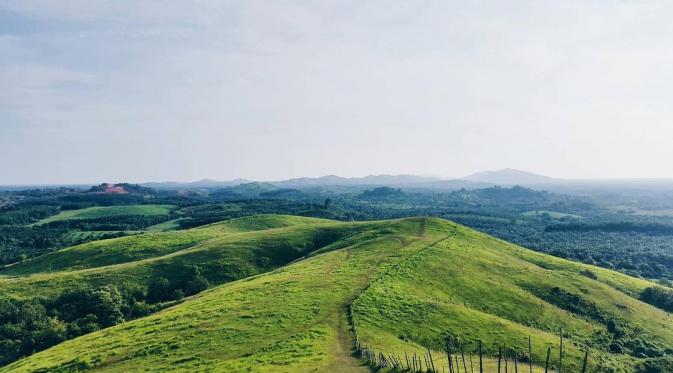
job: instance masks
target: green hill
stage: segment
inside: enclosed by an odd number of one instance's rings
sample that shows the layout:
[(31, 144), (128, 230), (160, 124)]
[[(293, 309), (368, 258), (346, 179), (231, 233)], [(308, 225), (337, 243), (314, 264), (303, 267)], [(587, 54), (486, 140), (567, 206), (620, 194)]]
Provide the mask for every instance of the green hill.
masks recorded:
[(179, 278), (193, 265), (198, 265), (211, 283), (217, 284), (257, 274), (284, 265), (345, 236), (366, 228), (373, 224), (362, 223), (347, 225), (327, 220), (288, 216), (266, 215), (241, 218), (183, 231), (153, 233), (92, 242), (57, 251), (10, 266), (0, 272), (0, 290), (4, 296), (19, 299), (34, 298), (40, 296), (54, 296), (67, 289), (81, 285), (98, 286), (113, 284), (130, 289), (147, 289), (151, 280), (159, 276)]
[(59, 221), (85, 219), (92, 219), (104, 217), (126, 216), (131, 215), (151, 216), (168, 215), (176, 207), (171, 205), (127, 205), (123, 206), (100, 206), (81, 209), (63, 211), (57, 214), (41, 220), (35, 224), (39, 225)]
[(182, 231), (148, 233), (112, 239), (95, 241), (57, 251), (34, 258), (6, 267), (0, 271), (0, 275), (21, 275), (98, 267), (135, 261), (165, 255), (218, 238), (222, 238), (233, 234), (294, 226), (298, 225), (307, 226), (330, 223), (330, 221), (297, 217), (270, 215), (264, 216), (246, 217)]
[(226, 191), (242, 196), (249, 197), (253, 197), (258, 196), (263, 193), (273, 192), (279, 190), (280, 188), (270, 183), (264, 182), (250, 182), (227, 188)]
[[(23, 298), (55, 293), (76, 284), (132, 283), (143, 287), (153, 275), (171, 273), (185, 263), (200, 265), (211, 284), (224, 283), (153, 315), (101, 330), (60, 344), (0, 369), (1, 372), (72, 371), (91, 369), (99, 371), (321, 371), (368, 371), (351, 352), (354, 341), (353, 325), (361, 345), (389, 355), (422, 354), (431, 348), (437, 370), (447, 369), (443, 349), (447, 335), (468, 353), (474, 353), (477, 340), (482, 340), (487, 364), (486, 372), (491, 372), (500, 345), (525, 355), (529, 336), (533, 342), (532, 357), (536, 369), (543, 364), (548, 345), (557, 357), (558, 331), (563, 328), (565, 341), (564, 371), (579, 372), (584, 350), (590, 349), (589, 371), (631, 372), (646, 358), (672, 353), (673, 333), (670, 314), (637, 300), (641, 291), (654, 284), (614, 272), (529, 251), (444, 220), (420, 218), (361, 223), (345, 223), (294, 217), (258, 216), (185, 231), (185, 236), (200, 237), (187, 248), (168, 245), (156, 252), (134, 254), (119, 261), (120, 253), (128, 250), (130, 237), (98, 243), (103, 249), (83, 245), (10, 268), (11, 273), (31, 276), (0, 279), (0, 293)], [(52, 269), (45, 262), (59, 263), (57, 272), (37, 273)], [(65, 255), (80, 261), (71, 268)], [(156, 233), (159, 240), (174, 232)], [(105, 257), (107, 248), (116, 254)]]

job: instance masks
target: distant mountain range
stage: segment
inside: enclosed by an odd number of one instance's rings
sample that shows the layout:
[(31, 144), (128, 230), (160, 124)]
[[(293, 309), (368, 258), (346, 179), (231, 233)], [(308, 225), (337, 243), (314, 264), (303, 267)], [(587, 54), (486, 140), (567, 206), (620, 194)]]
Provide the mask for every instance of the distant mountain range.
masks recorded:
[[(388, 186), (402, 188), (460, 189), (481, 188), (496, 185), (536, 185), (554, 182), (558, 180), (544, 176), (523, 171), (511, 169), (481, 172), (459, 179), (442, 179), (435, 177), (411, 175), (406, 174), (400, 175), (373, 175), (349, 178), (331, 175), (314, 178), (296, 178), (285, 180), (263, 182), (268, 190), (270, 185), (279, 188), (288, 188), (303, 189), (321, 187), (357, 187)], [(235, 187), (258, 182), (242, 179), (227, 181), (203, 180), (190, 183), (164, 182), (145, 183), (141, 185), (158, 189), (207, 189)]]
[[(383, 186), (404, 189), (408, 191), (427, 189), (439, 191), (451, 191), (463, 189), (477, 189), (495, 186), (511, 187), (518, 185), (531, 188), (571, 194), (583, 194), (618, 190), (642, 193), (653, 190), (673, 192), (673, 179), (561, 179), (515, 169), (508, 168), (498, 170), (478, 172), (461, 178), (445, 179), (435, 177), (404, 174), (400, 175), (370, 175), (363, 177), (345, 177), (330, 175), (313, 178), (307, 177), (273, 181), (254, 181), (246, 179), (237, 179), (225, 181), (206, 179), (193, 182), (147, 182), (139, 185), (159, 190), (207, 191), (220, 190), (221, 194), (241, 197), (248, 196), (290, 196), (302, 192), (360, 193), (365, 190)], [(0, 185), (0, 191), (58, 187), (58, 185), (12, 185), (4, 186)], [(63, 187), (86, 189), (93, 185), (71, 185)]]
[(464, 180), (475, 182), (490, 183), (500, 185), (532, 185), (547, 184), (557, 182), (561, 182), (561, 180), (529, 172), (509, 168), (493, 171), (487, 171), (475, 173), (464, 178)]
[(187, 183), (173, 182), (149, 182), (141, 184), (143, 186), (158, 189), (198, 189), (202, 188), (205, 189), (220, 188), (240, 185), (252, 182), (253, 181), (242, 179), (236, 179), (229, 181), (219, 181), (207, 179)]
[(252, 181), (244, 179), (237, 179), (228, 181), (204, 180), (189, 183), (167, 182), (153, 182), (141, 184), (142, 186), (166, 190), (226, 189), (230, 192), (242, 195), (256, 195), (260, 193), (282, 193), (286, 194), (292, 190), (320, 189), (332, 192), (359, 192), (376, 187), (385, 186), (409, 190), (418, 189), (452, 190), (485, 188), (495, 186), (511, 187), (517, 185), (558, 192), (583, 194), (590, 191), (619, 189), (624, 190), (668, 190), (673, 188), (673, 179), (561, 179), (515, 169), (507, 168), (498, 170), (479, 172), (461, 178), (443, 179), (435, 177), (411, 175), (373, 175), (349, 178), (332, 175), (313, 178), (306, 177), (275, 181)]
[(256, 188), (256, 185), (264, 185), (265, 189), (270, 189), (272, 185), (279, 189), (307, 189), (316, 188), (359, 189), (370, 187), (385, 186), (400, 188), (460, 189), (465, 188), (469, 189), (492, 186), (494, 184), (465, 180), (447, 180), (431, 177), (408, 175), (373, 175), (357, 178), (348, 178), (332, 175), (314, 178), (298, 178), (285, 180), (257, 182), (241, 179), (226, 181), (203, 180), (189, 183), (167, 182), (152, 182), (141, 185), (157, 189), (169, 190), (180, 189), (210, 189), (229, 188), (233, 190)]
[(316, 178), (299, 178), (273, 182), (272, 183), (279, 186), (288, 187), (294, 187), (329, 186), (333, 185), (346, 186), (377, 185), (411, 186), (436, 182), (441, 180), (436, 178), (411, 175), (373, 175), (357, 178), (346, 178), (334, 175), (330, 175)]

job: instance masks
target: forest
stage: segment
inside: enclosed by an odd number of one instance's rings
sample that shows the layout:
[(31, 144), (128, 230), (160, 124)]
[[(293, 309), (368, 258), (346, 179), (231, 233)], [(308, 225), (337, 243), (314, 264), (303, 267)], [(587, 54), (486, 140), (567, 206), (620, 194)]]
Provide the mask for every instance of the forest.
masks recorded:
[[(673, 278), (673, 216), (653, 209), (656, 192), (633, 202), (633, 196), (628, 196), (629, 206), (624, 206), (626, 198), (617, 198), (614, 193), (584, 196), (550, 192), (522, 187), (445, 190), (398, 188), (378, 186), (339, 189), (314, 187), (302, 189), (280, 188), (267, 183), (250, 183), (233, 187), (182, 191), (172, 190), (159, 190), (132, 184), (117, 184), (129, 192), (124, 194), (106, 194), (97, 185), (89, 189), (63, 188), (10, 191), (0, 191), (0, 265), (6, 265), (66, 247), (94, 240), (139, 234), (157, 229), (186, 229), (229, 219), (258, 214), (285, 214), (348, 221), (359, 221), (421, 216), (442, 217), (520, 245), (557, 256), (620, 271), (635, 276), (658, 280), (667, 285)], [(81, 211), (92, 208), (103, 208), (98, 215), (90, 214), (77, 218), (53, 219), (64, 212)], [(139, 211), (137, 206), (167, 206), (166, 212)], [(106, 213), (104, 208), (116, 206), (137, 207), (127, 213), (119, 209), (114, 214)], [(668, 206), (671, 197), (662, 193), (660, 206)]]

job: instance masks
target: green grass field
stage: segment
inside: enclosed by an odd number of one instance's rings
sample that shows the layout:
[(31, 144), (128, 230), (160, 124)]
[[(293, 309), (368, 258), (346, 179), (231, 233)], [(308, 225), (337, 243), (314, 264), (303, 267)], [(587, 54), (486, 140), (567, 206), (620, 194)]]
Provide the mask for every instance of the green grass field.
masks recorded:
[(538, 217), (542, 216), (547, 215), (552, 218), (557, 219), (568, 218), (581, 219), (582, 216), (566, 213), (555, 211), (537, 210), (532, 211), (528, 211), (521, 214), (522, 216), (527, 217)]
[[(447, 365), (442, 350), (446, 332), (463, 342), (468, 352), (479, 338), (483, 341), (491, 373), (497, 346), (526, 351), (528, 335), (533, 339), (533, 360), (538, 370), (548, 346), (558, 347), (558, 330), (562, 327), (566, 334), (565, 372), (578, 372), (584, 348), (591, 349), (590, 371), (632, 372), (639, 359), (626, 354), (610, 353), (607, 319), (619, 323), (624, 332), (663, 346), (673, 346), (672, 316), (636, 299), (638, 292), (654, 284), (615, 272), (533, 252), (441, 219), (406, 219), (380, 222), (348, 223), (283, 216), (258, 216), (229, 221), (187, 231), (156, 233), (97, 242), (103, 249), (83, 245), (59, 252), (50, 258), (42, 257), (9, 270), (12, 275), (27, 275), (0, 280), (1, 294), (22, 298), (53, 293), (80, 283), (130, 282), (141, 286), (153, 273), (170, 273), (179, 263), (201, 264), (211, 283), (222, 284), (153, 315), (76, 338), (2, 368), (0, 372), (119, 371), (213, 371), (232, 372), (369, 371), (351, 352), (354, 336), (346, 316), (352, 304), (353, 320), (360, 342), (378, 351), (394, 354), (433, 351), (439, 371)], [(133, 248), (132, 240), (147, 239), (171, 241), (184, 232), (186, 242), (198, 236), (199, 241), (148, 252)], [(579, 310), (568, 305), (567, 298), (585, 307)], [(54, 273), (54, 265), (48, 268), (47, 262), (61, 263)], [(120, 261), (125, 250), (135, 253)], [(74, 268), (66, 264), (79, 259)], [(143, 248), (150, 244), (134, 242)]]
[(171, 205), (129, 205), (125, 206), (93, 207), (75, 210), (67, 210), (39, 221), (34, 224), (39, 225), (57, 221), (83, 219), (89, 219), (103, 217), (108, 217), (134, 215), (151, 216), (168, 215), (176, 207)]
[(65, 235), (67, 239), (75, 241), (78, 240), (99, 240), (107, 234), (122, 233), (129, 235), (144, 233), (141, 231), (85, 231), (73, 230), (66, 233)]
[(4, 296), (23, 299), (57, 294), (71, 287), (84, 284), (98, 286), (110, 283), (122, 285), (129, 288), (146, 288), (149, 281), (157, 275), (178, 276), (190, 265), (200, 265), (211, 283), (216, 284), (260, 273), (288, 263), (351, 232), (364, 229), (368, 224), (355, 224), (347, 226), (328, 220), (272, 215), (235, 219), (188, 230), (144, 234), (91, 242), (54, 252), (7, 267), (0, 272), (0, 288)]
[(172, 230), (176, 230), (180, 228), (179, 222), (186, 218), (177, 218), (179, 219), (175, 219), (164, 222), (145, 228), (145, 231), (156, 232), (168, 231)]

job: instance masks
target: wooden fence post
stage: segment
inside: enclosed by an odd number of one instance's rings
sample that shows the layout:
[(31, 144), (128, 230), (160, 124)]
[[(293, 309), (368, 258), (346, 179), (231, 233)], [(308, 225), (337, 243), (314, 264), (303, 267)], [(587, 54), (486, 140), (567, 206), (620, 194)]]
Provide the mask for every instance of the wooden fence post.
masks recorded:
[(563, 355), (563, 332), (561, 327), (559, 332), (560, 338), (559, 358), (559, 368), (558, 372), (561, 373), (562, 373), (563, 367), (563, 361), (562, 363)]
[(588, 356), (589, 352), (590, 351), (586, 350), (585, 353), (583, 365), (582, 369), (582, 373), (586, 373), (588, 362)]
[(529, 361), (529, 373), (532, 373), (532, 361), (533, 359), (532, 354), (532, 350), (531, 337), (529, 334), (528, 339), (528, 343)]
[(436, 372), (435, 365), (434, 367), (434, 362), (432, 356), (431, 351), (428, 346), (427, 349), (429, 360), (431, 364), (432, 370), (434, 372)]
[(500, 373), (501, 371), (501, 364), (502, 352), (501, 347), (498, 347), (498, 359), (497, 372)]
[(508, 364), (507, 349), (505, 345), (503, 348), (504, 361), (505, 365), (505, 373), (509, 373), (508, 370)]
[(449, 367), (449, 371), (450, 373), (454, 373), (452, 358), (450, 350), (449, 338), (447, 335), (445, 342), (446, 346), (447, 358)]
[(484, 373), (483, 370), (483, 363), (482, 356), (483, 358), (482, 347), (482, 342), (483, 341), (479, 340), (479, 346), (478, 350), (479, 354), (479, 371), (480, 373)]
[(550, 356), (551, 350), (551, 346), (548, 346), (546, 358), (545, 367), (545, 373), (548, 373), (548, 368)]

